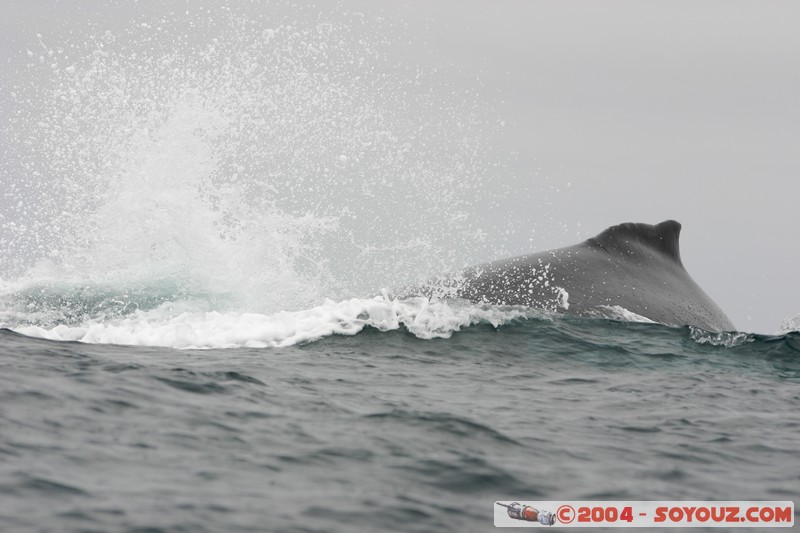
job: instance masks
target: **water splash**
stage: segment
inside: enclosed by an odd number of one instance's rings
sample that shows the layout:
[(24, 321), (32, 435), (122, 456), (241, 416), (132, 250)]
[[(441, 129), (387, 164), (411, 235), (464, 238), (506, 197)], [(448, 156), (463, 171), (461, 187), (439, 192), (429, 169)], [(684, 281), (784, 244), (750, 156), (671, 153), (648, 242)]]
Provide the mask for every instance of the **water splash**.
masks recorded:
[(781, 333), (800, 332), (800, 314), (796, 315), (785, 318), (781, 324), (779, 331)]
[[(163, 294), (198, 297), (221, 310), (235, 308), (266, 312), (307, 308), (325, 299), (374, 294), (380, 287), (394, 286), (459, 267), (487, 243), (487, 230), (476, 215), (491, 195), (491, 174), (500, 170), (482, 146), (493, 121), (477, 97), (414, 65), (395, 65), (384, 52), (397, 30), (353, 13), (334, 21), (294, 22), (289, 19), (217, 14), (211, 28), (201, 13), (146, 20), (118, 32), (96, 31), (55, 45), (38, 35), (29, 59), (30, 83), (13, 91), (18, 111), (9, 130), (22, 171), (12, 174), (8, 188), (12, 209), (2, 221), (3, 270), (18, 304), (39, 313), (58, 301), (61, 322), (75, 319), (63, 315), (64, 304), (103, 316), (156, 305)], [(146, 294), (131, 306), (114, 304), (133, 294)]]

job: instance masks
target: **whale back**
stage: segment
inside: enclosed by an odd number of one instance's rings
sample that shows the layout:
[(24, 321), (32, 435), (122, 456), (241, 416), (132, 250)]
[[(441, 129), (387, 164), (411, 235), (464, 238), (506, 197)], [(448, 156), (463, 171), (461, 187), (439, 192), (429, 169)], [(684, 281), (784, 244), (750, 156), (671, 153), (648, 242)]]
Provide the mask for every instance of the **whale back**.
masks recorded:
[(681, 224), (672, 219), (657, 224), (625, 223), (610, 227), (596, 236), (576, 245), (503, 260), (470, 268), (462, 272), (464, 281), (455, 296), (473, 301), (501, 305), (521, 305), (585, 316), (608, 316), (606, 309), (620, 307), (660, 323), (671, 325), (693, 325), (711, 331), (734, 330), (733, 324), (717, 305), (694, 281), (685, 269), (681, 259), (679, 241)]

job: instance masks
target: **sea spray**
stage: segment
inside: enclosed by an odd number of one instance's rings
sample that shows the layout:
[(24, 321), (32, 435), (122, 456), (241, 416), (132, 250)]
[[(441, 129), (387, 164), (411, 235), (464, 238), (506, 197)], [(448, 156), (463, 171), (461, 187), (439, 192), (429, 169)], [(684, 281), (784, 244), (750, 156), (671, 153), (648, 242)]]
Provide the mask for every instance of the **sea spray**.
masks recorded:
[[(370, 296), (379, 290), (455, 269), (488, 248), (489, 225), (479, 214), (493, 196), (492, 176), (503, 169), (482, 144), (494, 127), (489, 108), (468, 90), (451, 88), (446, 77), (415, 65), (396, 65), (385, 53), (398, 28), (348, 12), (328, 21), (234, 14), (226, 9), (212, 15), (200, 11), (141, 21), (119, 31), (96, 30), (79, 39), (52, 42), (40, 34), (31, 45), (28, 85), (16, 87), (12, 95), (18, 110), (9, 129), (21, 171), (10, 175), (8, 187), (11, 209), (2, 220), (3, 276), (13, 297), (3, 307), (39, 313), (53, 311), (55, 322), (73, 322), (77, 316), (112, 317), (130, 310), (149, 309), (173, 298), (205, 302), (199, 310), (275, 312), (308, 308), (327, 298)], [(131, 294), (148, 295), (130, 304)], [(108, 287), (118, 287), (116, 296), (109, 296)]]

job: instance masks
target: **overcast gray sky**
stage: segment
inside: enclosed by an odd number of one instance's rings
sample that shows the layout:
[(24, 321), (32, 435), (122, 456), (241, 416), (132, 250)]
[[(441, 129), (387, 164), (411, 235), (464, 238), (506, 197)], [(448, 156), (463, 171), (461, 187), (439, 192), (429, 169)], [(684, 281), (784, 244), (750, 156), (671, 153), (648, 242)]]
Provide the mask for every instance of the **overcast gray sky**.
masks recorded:
[[(401, 20), (408, 25), (409, 39), (390, 52), (403, 60), (424, 65), (449, 64), (458, 83), (473, 87), (480, 79), (483, 95), (506, 126), (496, 140), (497, 150), (517, 153), (511, 168), (517, 179), (534, 179), (554, 184), (547, 200), (550, 220), (541, 221), (535, 240), (537, 250), (567, 245), (597, 233), (608, 226), (628, 221), (655, 223), (671, 217), (683, 223), (682, 254), (685, 267), (741, 329), (774, 333), (784, 318), (800, 314), (797, 267), (800, 263), (798, 194), (800, 169), (800, 3), (789, 1), (575, 1), (437, 1), (316, 3), (320, 12), (342, 10), (338, 5)], [(2, 0), (3, 15), (0, 25), (2, 75), (9, 81), (26, 59), (22, 53), (35, 34), (91, 20), (118, 27), (143, 9), (156, 11), (198, 4), (194, 2), (59, 2)], [(528, 240), (519, 239), (518, 253), (530, 252)]]

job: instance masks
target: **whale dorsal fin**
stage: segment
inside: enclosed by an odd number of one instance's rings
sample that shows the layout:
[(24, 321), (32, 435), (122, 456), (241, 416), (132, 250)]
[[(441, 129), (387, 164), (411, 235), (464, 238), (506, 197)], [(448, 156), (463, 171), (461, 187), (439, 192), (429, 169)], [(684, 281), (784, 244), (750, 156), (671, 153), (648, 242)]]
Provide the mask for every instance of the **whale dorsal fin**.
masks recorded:
[(673, 220), (668, 220), (655, 225), (640, 223), (624, 223), (610, 227), (595, 237), (588, 240), (590, 244), (599, 246), (610, 253), (614, 252), (621, 253), (631, 249), (635, 244), (657, 251), (682, 266), (680, 255), (679, 238), (682, 224)]

